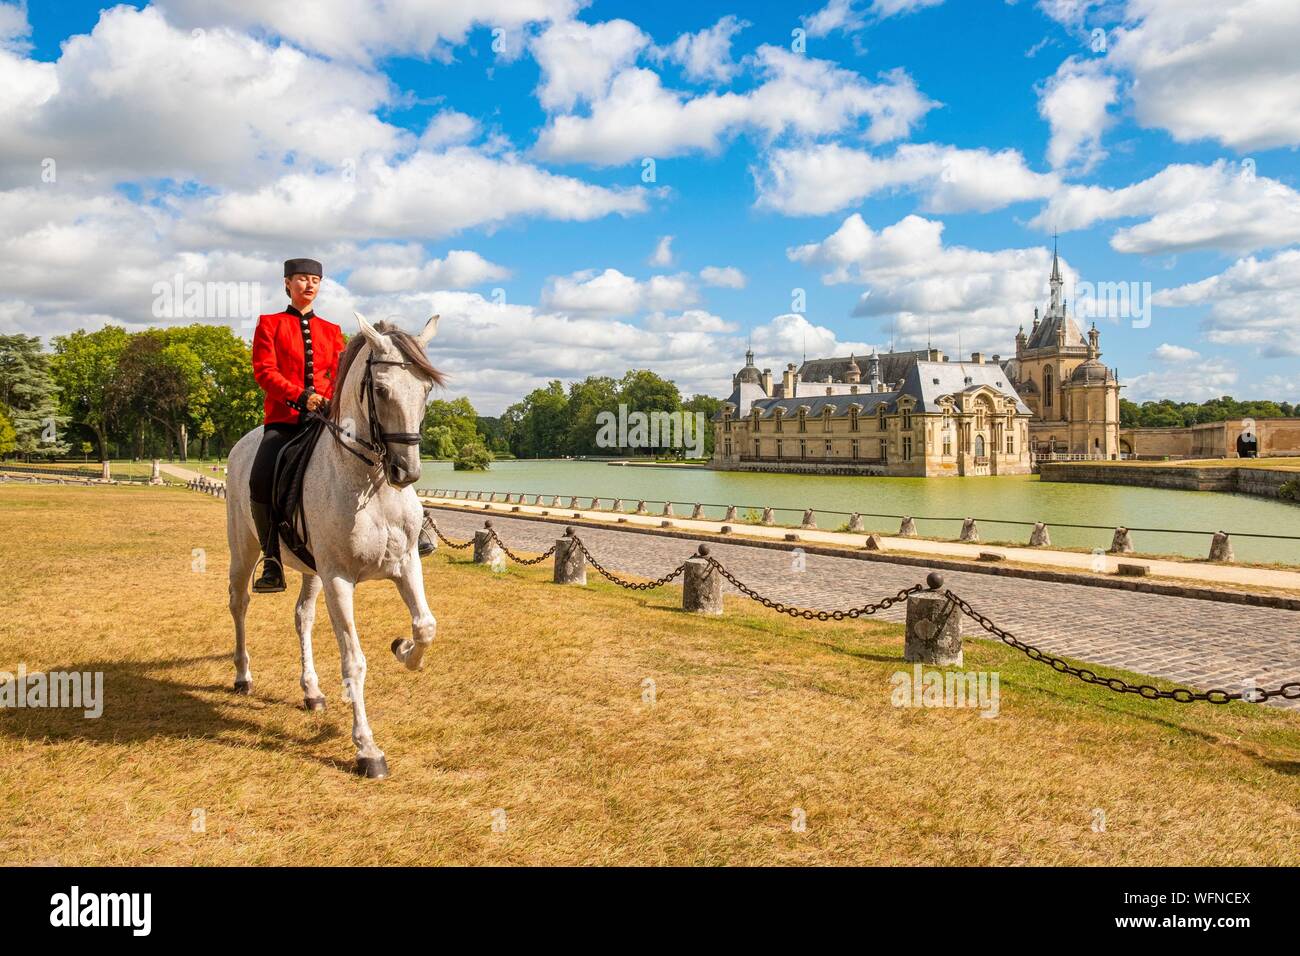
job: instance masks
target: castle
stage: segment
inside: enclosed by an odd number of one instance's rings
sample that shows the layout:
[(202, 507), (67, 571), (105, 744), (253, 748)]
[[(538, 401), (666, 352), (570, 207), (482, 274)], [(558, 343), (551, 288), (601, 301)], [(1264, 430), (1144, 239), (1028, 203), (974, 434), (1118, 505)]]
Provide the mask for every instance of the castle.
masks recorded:
[(1029, 474), (1035, 456), (1110, 458), (1119, 456), (1119, 385), (1116, 373), (1100, 362), (1099, 333), (1093, 325), (1085, 338), (1067, 312), (1058, 258), (1054, 251), (1047, 311), (1041, 319), (1036, 307), (1030, 334), (1020, 328), (1013, 360), (973, 353), (968, 361), (952, 361), (937, 348), (866, 356), (866, 376), (857, 357), (816, 359), (786, 366), (778, 385), (769, 369), (758, 370), (748, 350), (745, 365), (733, 378), (733, 391), (714, 418), (715, 446), (710, 466), (717, 469), (927, 477)]

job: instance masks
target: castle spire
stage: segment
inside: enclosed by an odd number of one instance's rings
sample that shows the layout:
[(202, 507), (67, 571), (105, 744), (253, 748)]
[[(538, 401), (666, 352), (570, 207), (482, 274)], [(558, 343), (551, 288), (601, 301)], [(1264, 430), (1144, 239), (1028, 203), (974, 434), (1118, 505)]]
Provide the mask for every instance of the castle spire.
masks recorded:
[(1050, 301), (1049, 316), (1059, 316), (1062, 312), (1062, 301), (1061, 294), (1063, 283), (1059, 265), (1059, 259), (1057, 251), (1057, 240), (1056, 235), (1054, 231), (1053, 258), (1050, 284), (1051, 294)]

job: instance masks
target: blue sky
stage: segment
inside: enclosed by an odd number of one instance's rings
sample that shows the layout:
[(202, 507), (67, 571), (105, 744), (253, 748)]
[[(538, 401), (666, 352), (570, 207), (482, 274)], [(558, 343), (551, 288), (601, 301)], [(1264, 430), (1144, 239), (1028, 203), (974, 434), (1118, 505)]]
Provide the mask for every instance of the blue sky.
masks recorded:
[[(124, 5), (0, 2), (0, 242), (0, 330), (52, 335), (114, 321), (133, 327), (195, 318), (157, 313), (155, 284), (172, 280), (259, 285), (268, 311), (279, 307), (278, 260), (305, 254), (323, 259), (330, 278), (317, 309), (352, 332), (352, 310), (416, 325), (431, 311), (445, 316), (431, 355), (481, 410), (492, 414), (543, 382), (649, 366), (691, 392), (723, 394), (749, 340), (763, 365), (896, 346), (1012, 354), (1015, 330), (1043, 303), (1054, 228), (1075, 306), (1095, 305), (1104, 355), (1133, 399), (1300, 398), (1300, 204), (1295, 147), (1300, 141), (1300, 12), (1282, 0), (1225, 0), (1221, 3), (903, 0), (766, 5), (486, 0), (476, 5), (408, 0), (323, 0), (310, 18), (286, 1), (174, 0)], [(1127, 304), (1094, 292), (1117, 282), (1134, 295)], [(247, 315), (198, 315), (248, 332)]]

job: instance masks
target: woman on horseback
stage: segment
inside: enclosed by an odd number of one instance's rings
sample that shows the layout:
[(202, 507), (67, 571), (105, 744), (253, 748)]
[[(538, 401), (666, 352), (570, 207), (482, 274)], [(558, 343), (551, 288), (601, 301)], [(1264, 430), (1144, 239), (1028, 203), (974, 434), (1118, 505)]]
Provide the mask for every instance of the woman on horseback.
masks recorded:
[(255, 380), (265, 393), (263, 436), (251, 470), (250, 487), (251, 508), (263, 553), (263, 571), (251, 587), (255, 593), (283, 592), (285, 585), (277, 537), (272, 526), (270, 510), (275, 466), (280, 449), (302, 429), (308, 412), (325, 413), (334, 392), (338, 361), (346, 345), (341, 328), (315, 314), (312, 307), (324, 272), (318, 260), (288, 259), (284, 264), (284, 282), (290, 304), (283, 312), (260, 316), (253, 340), (252, 361)]

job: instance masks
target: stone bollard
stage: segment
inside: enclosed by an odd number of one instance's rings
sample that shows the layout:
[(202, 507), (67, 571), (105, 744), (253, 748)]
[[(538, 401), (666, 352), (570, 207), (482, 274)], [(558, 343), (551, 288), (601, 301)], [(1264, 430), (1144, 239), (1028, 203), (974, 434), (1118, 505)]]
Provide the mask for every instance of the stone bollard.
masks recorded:
[(737, 507), (734, 505), (727, 505), (726, 513), (723, 520), (729, 522), (737, 521)]
[(801, 524), (801, 528), (806, 529), (816, 529), (817, 526), (814, 513), (812, 509), (806, 509)]
[(857, 513), (853, 513), (850, 518), (848, 528), (849, 532), (855, 532), (859, 533), (865, 530), (861, 515)]
[(700, 545), (699, 556), (688, 559), (685, 563), (683, 579), (683, 610), (690, 612), (711, 615), (719, 615), (723, 614), (722, 595), (722, 576), (716, 572), (706, 559), (709, 552), (707, 545)]
[(907, 602), (904, 657), (906, 661), (943, 666), (961, 666), (963, 662), (962, 635), (962, 614), (957, 605), (940, 592), (943, 585), (942, 575), (932, 571), (926, 578), (931, 591), (910, 595)]
[(694, 506), (691, 516), (692, 519), (702, 519), (705, 517), (703, 505), (697, 502)]
[(879, 535), (873, 533), (868, 535), (865, 540), (864, 549), (871, 551), (878, 551), (882, 550), (881, 539)]
[(645, 500), (639, 500), (636, 509), (634, 513), (637, 514), (642, 515), (647, 513), (646, 504)]
[(1213, 536), (1208, 557), (1210, 561), (1230, 563), (1235, 560), (1234, 554), (1229, 535), (1226, 531), (1218, 531)]
[(492, 537), (490, 520), (485, 523), (485, 529), (475, 532), (473, 538), (473, 562), (480, 564), (492, 564), (500, 551)]
[(599, 498), (593, 498), (591, 503), (590, 510), (599, 510)]
[(1029, 546), (1034, 547), (1050, 547), (1051, 543), (1050, 536), (1047, 528), (1044, 523), (1039, 522), (1034, 525), (1029, 541)]
[(963, 520), (962, 528), (960, 534), (960, 540), (964, 542), (979, 542), (979, 535), (975, 519), (969, 517)]
[(618, 499), (614, 499), (613, 503), (611, 506), (611, 510), (617, 512), (621, 512), (624, 507), (622, 498)]
[(160, 471), (160, 460), (152, 459), (151, 475), (148, 484), (155, 485), (159, 485), (163, 483)]
[(1124, 527), (1120, 527), (1115, 530), (1109, 553), (1130, 553), (1134, 550), (1129, 533), (1128, 529)]
[(665, 517), (669, 517), (674, 516), (674, 514), (671, 501), (666, 501), (661, 515)]
[(775, 525), (773, 510), (771, 507), (765, 507), (763, 513), (761, 523), (764, 525)]
[(106, 460), (101, 462), (101, 480), (111, 480), (110, 462)]
[(565, 529), (565, 536), (557, 539), (554, 557), (554, 570), (553, 583), (586, 585), (586, 557), (577, 545), (576, 540), (572, 535), (572, 527)]
[(568, 507), (572, 509), (580, 508), (577, 496), (571, 496), (570, 498)]
[(898, 536), (905, 537), (912, 537), (917, 536), (917, 531), (914, 520), (911, 516), (904, 516), (901, 522)]

